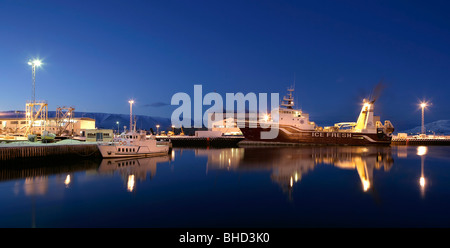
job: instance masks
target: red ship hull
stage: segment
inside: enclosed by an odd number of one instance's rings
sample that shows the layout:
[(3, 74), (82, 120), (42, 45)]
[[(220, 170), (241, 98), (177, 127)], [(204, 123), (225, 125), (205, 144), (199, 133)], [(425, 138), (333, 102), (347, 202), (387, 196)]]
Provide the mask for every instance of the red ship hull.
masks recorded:
[(261, 132), (266, 132), (270, 131), (270, 128), (263, 128), (259, 127), (249, 128), (251, 127), (240, 128), (247, 141), (253, 141), (287, 143), (309, 144), (336, 145), (390, 145), (392, 137), (386, 135), (382, 132), (376, 133), (349, 132), (345, 131), (319, 131), (301, 130), (288, 126), (280, 125), (278, 136), (273, 139), (261, 139)]

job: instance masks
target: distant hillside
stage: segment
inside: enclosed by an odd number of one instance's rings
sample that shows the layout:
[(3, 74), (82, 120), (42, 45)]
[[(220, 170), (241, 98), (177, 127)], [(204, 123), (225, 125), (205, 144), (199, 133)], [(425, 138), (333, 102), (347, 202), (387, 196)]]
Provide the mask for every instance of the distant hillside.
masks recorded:
[[(428, 123), (425, 124), (425, 127), (427, 134), (434, 134), (439, 135), (437, 134), (446, 135), (450, 135), (450, 120), (439, 120), (434, 122)], [(398, 132), (401, 133), (416, 134), (421, 133), (421, 125), (416, 127), (408, 130), (400, 131)]]

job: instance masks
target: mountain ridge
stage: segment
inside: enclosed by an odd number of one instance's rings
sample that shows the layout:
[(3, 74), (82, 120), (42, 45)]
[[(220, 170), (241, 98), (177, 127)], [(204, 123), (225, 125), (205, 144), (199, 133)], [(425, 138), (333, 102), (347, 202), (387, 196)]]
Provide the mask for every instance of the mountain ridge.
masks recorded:
[[(439, 120), (434, 122), (426, 123), (425, 125), (425, 129), (427, 134), (446, 135), (450, 135), (450, 120)], [(421, 126), (418, 126), (407, 130), (396, 132), (397, 133), (417, 134), (421, 133)]]

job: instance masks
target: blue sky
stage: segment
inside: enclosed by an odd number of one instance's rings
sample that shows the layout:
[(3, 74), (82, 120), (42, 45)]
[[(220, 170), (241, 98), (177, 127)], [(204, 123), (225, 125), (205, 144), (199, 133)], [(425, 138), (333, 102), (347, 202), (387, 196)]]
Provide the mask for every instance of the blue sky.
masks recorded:
[(426, 112), (426, 122), (450, 118), (449, 80), (450, 76), (450, 3), (444, 1), (188, 1), (47, 1), (1, 0), (0, 5), (0, 83), (1, 87), (0, 110), (24, 110), (26, 101), (31, 99), (31, 70), (27, 63), (29, 59), (40, 57), (45, 64), (36, 72), (36, 99), (49, 101), (49, 110), (54, 110), (59, 106), (74, 106), (79, 112), (129, 113), (128, 99), (136, 100), (133, 113), (169, 118), (174, 107), (166, 105), (175, 93), (184, 92), (193, 95), (193, 84), (202, 84), (204, 94), (215, 91), (221, 94), (241, 92), (278, 92), (283, 95), (287, 87), (295, 83), (297, 104), (318, 123), (356, 120), (362, 101), (382, 78), (386, 87), (377, 102), (375, 112), (402, 129), (420, 125), (420, 111), (417, 104), (421, 99), (430, 100), (433, 104)]

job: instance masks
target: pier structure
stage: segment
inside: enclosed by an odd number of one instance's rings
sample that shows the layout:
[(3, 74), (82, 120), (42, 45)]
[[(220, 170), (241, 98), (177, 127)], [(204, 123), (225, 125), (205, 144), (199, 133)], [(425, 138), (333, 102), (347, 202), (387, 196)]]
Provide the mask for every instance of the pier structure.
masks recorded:
[(28, 158), (46, 157), (69, 156), (83, 157), (100, 156), (98, 148), (96, 143), (66, 144), (59, 144), (55, 143), (57, 144), (39, 145), (13, 146), (4, 146), (0, 145), (0, 161), (9, 160)]
[(66, 132), (70, 135), (74, 135), (74, 112), (75, 108), (73, 107), (67, 107), (63, 106), (65, 107), (58, 107), (56, 111), (56, 120), (55, 118), (56, 124), (56, 135), (59, 136)]
[(397, 136), (393, 137), (391, 145), (413, 145), (411, 146), (418, 145), (450, 145), (450, 137), (448, 136), (434, 136), (421, 135), (417, 136)]
[(46, 128), (48, 121), (48, 105), (46, 101), (32, 101), (26, 103), (26, 122), (27, 126), (25, 132), (25, 136), (29, 134), (37, 134), (35, 133), (41, 134)]

